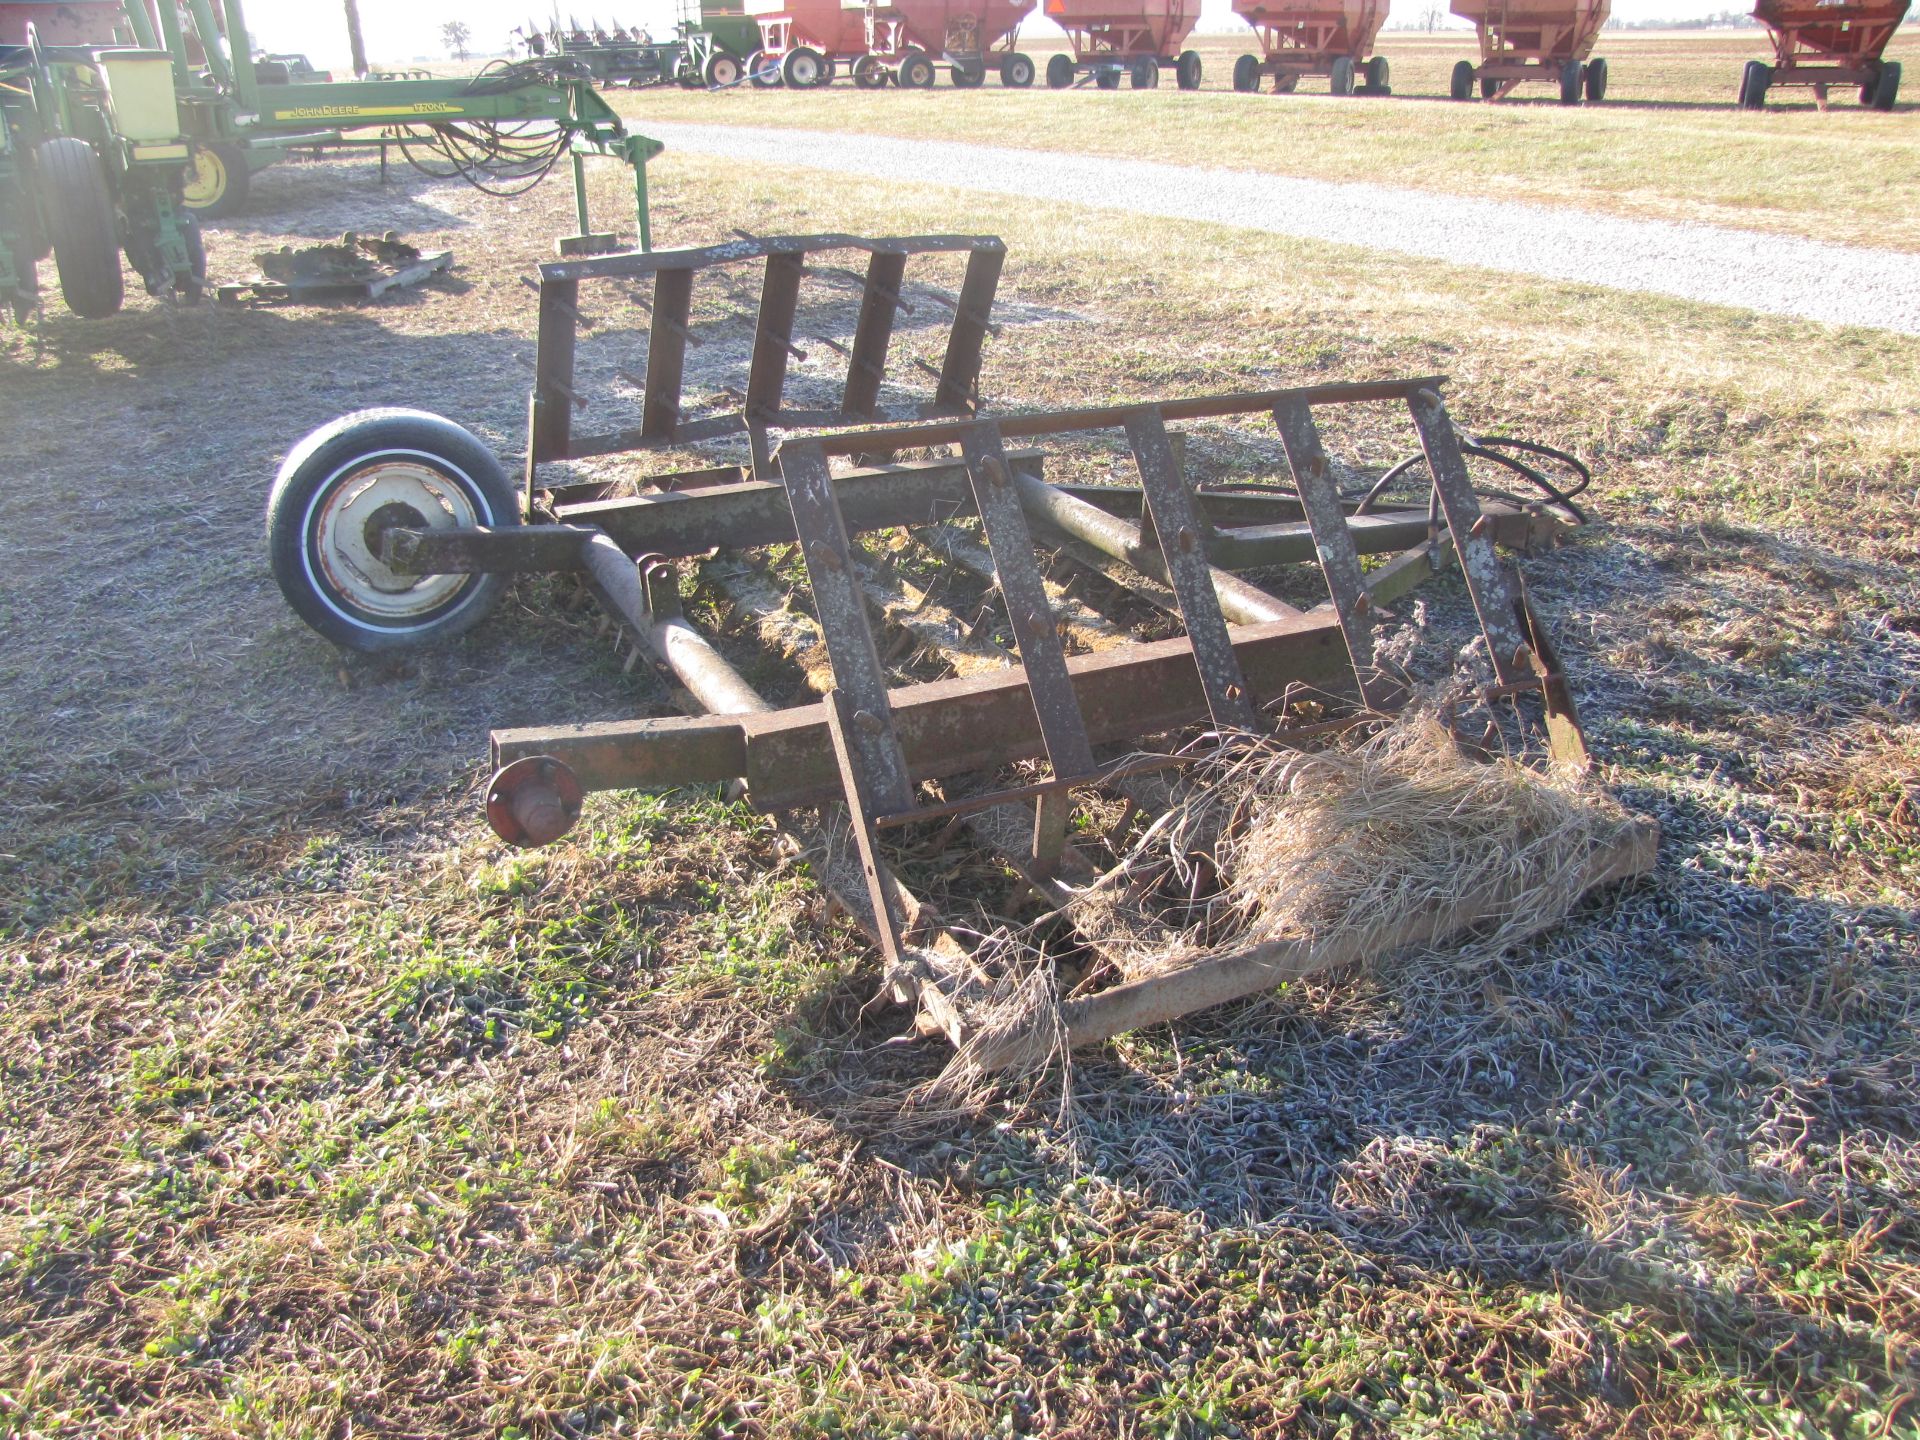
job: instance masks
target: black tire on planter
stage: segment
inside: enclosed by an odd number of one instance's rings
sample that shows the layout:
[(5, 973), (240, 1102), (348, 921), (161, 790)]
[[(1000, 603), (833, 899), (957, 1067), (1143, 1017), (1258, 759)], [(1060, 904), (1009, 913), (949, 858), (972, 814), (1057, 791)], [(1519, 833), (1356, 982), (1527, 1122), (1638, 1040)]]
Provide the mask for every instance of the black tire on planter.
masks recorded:
[(1188, 50), (1180, 53), (1176, 62), (1176, 82), (1179, 89), (1186, 91), (1194, 91), (1200, 88), (1203, 76), (1203, 66), (1201, 57), (1196, 51)]
[(1252, 55), (1242, 55), (1236, 59), (1233, 74), (1233, 89), (1240, 93), (1251, 93), (1258, 90), (1261, 73), (1260, 59)]
[(1341, 55), (1333, 60), (1330, 72), (1330, 93), (1336, 96), (1349, 96), (1353, 93), (1355, 80), (1355, 68), (1353, 58)]
[(1451, 98), (1457, 101), (1464, 101), (1471, 98), (1475, 75), (1475, 67), (1471, 61), (1461, 60), (1456, 63), (1451, 73), (1450, 88)]
[(119, 311), (125, 298), (117, 213), (109, 188), (105, 164), (86, 142), (68, 136), (44, 140), (35, 150), (35, 168), (63, 297), (72, 313), (85, 318), (103, 318)]
[(935, 68), (931, 59), (925, 52), (916, 49), (907, 51), (900, 62), (896, 73), (898, 82), (902, 88), (921, 89), (931, 88), (935, 82)]
[(1009, 88), (1030, 88), (1035, 81), (1036, 68), (1032, 59), (1023, 53), (1015, 53), (1004, 56), (1000, 61), (999, 72), (1002, 85)]
[(806, 46), (798, 46), (789, 51), (781, 63), (781, 76), (787, 88), (796, 90), (817, 87), (825, 63), (820, 53)]
[(346, 415), (302, 438), (282, 463), (267, 504), (267, 536), (271, 571), (289, 605), (312, 628), (334, 643), (369, 654), (413, 647), (459, 635), (487, 616), (505, 591), (507, 576), (496, 574), (406, 577), (367, 562), (381, 528), (445, 528), (466, 523), (498, 528), (520, 525), (519, 496), (494, 453), (463, 427), (426, 411), (383, 407)]
[(1047, 63), (1046, 76), (1048, 87), (1056, 90), (1070, 87), (1075, 77), (1076, 65), (1072, 58), (1063, 54), (1054, 54)]
[(1571, 59), (1563, 64), (1560, 75), (1560, 100), (1563, 105), (1574, 105), (1580, 103), (1583, 94), (1585, 77), (1585, 68), (1580, 61)]
[(1603, 58), (1595, 58), (1587, 62), (1584, 83), (1585, 98), (1590, 103), (1599, 103), (1604, 100), (1607, 88), (1608, 76), (1607, 61)]
[(1387, 58), (1383, 56), (1374, 56), (1367, 61), (1364, 68), (1366, 89), (1369, 93), (1383, 95), (1390, 93), (1390, 67)]
[(728, 88), (738, 83), (744, 72), (743, 62), (730, 52), (715, 50), (708, 58), (702, 76), (698, 77), (709, 88)]
[(236, 214), (244, 209), (250, 189), (250, 173), (245, 152), (236, 146), (222, 142), (196, 146), (183, 202), (203, 219), (218, 219)]
[(1896, 103), (1902, 71), (1901, 62), (1889, 61), (1882, 64), (1871, 108), (1884, 112), (1890, 112)]
[(1141, 56), (1133, 60), (1129, 67), (1130, 84), (1133, 89), (1150, 89), (1159, 87), (1160, 67), (1158, 60), (1151, 56)]

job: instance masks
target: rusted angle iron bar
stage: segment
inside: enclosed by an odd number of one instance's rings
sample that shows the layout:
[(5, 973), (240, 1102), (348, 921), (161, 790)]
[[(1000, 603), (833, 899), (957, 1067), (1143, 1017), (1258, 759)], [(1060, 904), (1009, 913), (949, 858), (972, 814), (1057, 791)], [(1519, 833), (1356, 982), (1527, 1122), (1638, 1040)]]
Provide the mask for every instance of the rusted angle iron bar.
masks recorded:
[[(1121, 404), (1082, 409), (994, 416), (1003, 436), (1008, 439), (1122, 427), (1130, 415), (1153, 407), (1169, 422), (1268, 412), (1281, 403), (1332, 404), (1408, 400), (1416, 393), (1443, 385), (1446, 377), (1433, 376), (1374, 382), (1351, 382)], [(960, 442), (972, 421), (951, 419), (853, 430), (808, 437), (829, 454), (848, 454)]]
[[(834, 798), (841, 792), (824, 710), (818, 703), (736, 720), (640, 721), (498, 730), (491, 736), (496, 766), (527, 755), (550, 755), (568, 763), (586, 789), (643, 788), (746, 779), (755, 805), (773, 810)], [(915, 781), (985, 769), (1040, 755), (1045, 749), (1022, 669), (897, 688), (888, 696), (909, 773)], [(1179, 638), (1068, 658), (1068, 671), (1093, 743), (1132, 741), (1207, 718), (1207, 703), (1189, 641)], [(1329, 613), (1230, 630), (1236, 657), (1255, 700), (1272, 703), (1296, 685), (1345, 699), (1355, 698), (1355, 684), (1339, 628)]]
[(983, 250), (1004, 251), (1004, 242), (993, 236), (941, 235), (877, 238), (834, 233), (763, 237), (711, 246), (567, 259), (542, 263), (540, 270), (542, 281), (573, 281), (602, 278), (641, 277), (662, 271), (699, 269), (777, 255), (794, 256), (829, 250), (856, 250), (868, 253), (902, 254), (959, 253)]

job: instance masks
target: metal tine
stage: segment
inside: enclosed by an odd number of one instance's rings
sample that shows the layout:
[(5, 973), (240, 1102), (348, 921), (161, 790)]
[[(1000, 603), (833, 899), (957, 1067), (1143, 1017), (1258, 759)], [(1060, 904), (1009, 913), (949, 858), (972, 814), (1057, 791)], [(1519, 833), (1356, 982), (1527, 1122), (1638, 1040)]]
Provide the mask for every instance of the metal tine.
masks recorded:
[[(944, 380), (943, 372), (937, 367), (918, 357), (914, 357), (912, 364), (917, 368), (940, 382)], [(977, 383), (966, 391), (964, 397), (970, 409), (978, 410), (980, 402)]]
[[(928, 285), (923, 283), (917, 286), (916, 293), (930, 299), (957, 317), (964, 314), (957, 300), (944, 294)], [(1003, 326), (987, 317), (975, 314), (967, 314), (966, 318), (974, 320), (982, 326), (986, 333), (996, 339), (1000, 337)]]
[[(595, 328), (598, 323), (595, 319), (585, 315), (574, 305), (554, 295), (549, 298), (549, 303), (571, 318), (577, 324), (585, 328)], [(529, 276), (520, 276), (521, 283), (538, 295), (542, 293), (542, 284)]]
[[(827, 265), (809, 265), (803, 268), (803, 274), (824, 279), (843, 280), (846, 288), (856, 289), (864, 293), (869, 289), (869, 283), (866, 277), (846, 267)], [(916, 313), (914, 308), (900, 291), (876, 287), (873, 292), (892, 303), (899, 311), (910, 316)]]
[(756, 333), (782, 346), (794, 358), (804, 363), (809, 358), (806, 352), (794, 345), (791, 337), (780, 335), (764, 327), (758, 327)]
[(805, 337), (816, 343), (823, 345), (833, 352), (847, 359), (857, 367), (869, 373), (884, 373), (884, 367), (878, 366), (856, 355), (851, 348), (831, 337), (824, 335), (812, 335)]

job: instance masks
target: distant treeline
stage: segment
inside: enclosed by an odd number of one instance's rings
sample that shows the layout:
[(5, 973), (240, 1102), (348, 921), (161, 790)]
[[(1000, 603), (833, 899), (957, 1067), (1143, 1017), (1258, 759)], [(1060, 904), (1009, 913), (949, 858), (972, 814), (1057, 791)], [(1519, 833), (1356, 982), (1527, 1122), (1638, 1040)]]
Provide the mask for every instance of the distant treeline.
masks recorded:
[(1672, 18), (1659, 18), (1624, 20), (1618, 17), (1610, 18), (1605, 27), (1609, 30), (1675, 31), (1686, 30), (1734, 28), (1758, 28), (1759, 23), (1748, 13), (1740, 11), (1725, 11), (1710, 15), (1680, 19)]

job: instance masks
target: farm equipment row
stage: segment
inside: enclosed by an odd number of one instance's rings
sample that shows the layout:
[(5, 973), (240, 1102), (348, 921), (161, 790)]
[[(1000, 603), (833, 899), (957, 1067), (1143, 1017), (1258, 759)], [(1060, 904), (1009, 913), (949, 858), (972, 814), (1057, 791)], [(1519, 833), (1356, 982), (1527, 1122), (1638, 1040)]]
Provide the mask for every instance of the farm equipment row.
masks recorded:
[(521, 64), (467, 78), (264, 84), (256, 72), (240, 0), (225, 0), (224, 24), (216, 23), (209, 0), (188, 0), (196, 46), (173, 4), (158, 7), (158, 29), (142, 0), (122, 6), (61, 6), (64, 33), (84, 35), (83, 43), (44, 45), (34, 23), (16, 24), (24, 43), (0, 47), (0, 299), (22, 316), (37, 302), (39, 262), (52, 255), (69, 309), (88, 319), (113, 314), (124, 301), (121, 252), (149, 291), (199, 297), (206, 273), (198, 220), (237, 209), (250, 172), (296, 148), (397, 148), (431, 175), (463, 177), (483, 189), (517, 194), (571, 157), (582, 248), (612, 240), (589, 235), (582, 160), (590, 154), (616, 157), (634, 168), (640, 245), (650, 244), (644, 167), (660, 144), (632, 133), (587, 82)]
[[(1438, 376), (1170, 399), (1038, 414), (987, 408), (979, 380), (1005, 248), (991, 236), (757, 238), (705, 249), (567, 259), (542, 266), (536, 375), (521, 483), (466, 430), (425, 412), (366, 411), (317, 431), (287, 457), (269, 505), (272, 569), (294, 609), (324, 636), (361, 651), (392, 650), (463, 630), (481, 618), (514, 573), (572, 574), (599, 599), (633, 662), (645, 660), (689, 713), (681, 717), (495, 730), (486, 809), (496, 833), (515, 845), (549, 844), (569, 831), (589, 790), (731, 784), (809, 850), (819, 878), (883, 953), (885, 990), (918, 1006), (923, 1030), (971, 1040), (983, 984), (963, 935), (900, 879), (914, 849), (965, 830), (1021, 883), (1060, 908), (1096, 874), (1097, 817), (1150, 815), (1181, 734), (1281, 736), (1294, 743), (1400, 707), (1408, 693), (1375, 654), (1391, 606), (1420, 584), (1457, 569), (1487, 648), (1483, 703), (1520, 708), (1565, 763), (1586, 763), (1580, 728), (1551, 644), (1497, 545), (1548, 544), (1566, 524), (1567, 507), (1480, 499), (1444, 403)], [(1319, 424), (1376, 405), (1405, 413), (1431, 476), (1431, 493), (1384, 506), (1340, 491)], [(599, 284), (606, 304), (640, 284), (651, 288), (644, 374), (613, 372), (639, 391), (637, 427), (579, 436), (572, 421), (622, 336), (594, 321), (595, 358), (582, 366), (583, 288)], [(1189, 484), (1181, 425), (1233, 425), (1251, 418), (1270, 426), (1291, 483)], [(1192, 1009), (1192, 990), (1134, 981), (1099, 989), (1075, 1002), (1072, 1044)], [(901, 316), (951, 316), (916, 419), (889, 420), (888, 352)], [(722, 345), (732, 334), (745, 381), (713, 403), (716, 359), (689, 385), (689, 345)], [(1133, 484), (1050, 478), (1056, 456), (1082, 468), (1104, 435)], [(789, 362), (810, 352), (843, 355), (846, 367), (808, 365), (806, 404), (788, 404)], [(908, 274), (939, 257), (965, 257), (958, 286), (936, 291)], [(731, 635), (704, 628), (680, 604), (698, 592), (735, 616)], [(1273, 984), (1237, 956), (1208, 990)], [(701, 466), (628, 478), (661, 451), (702, 455)], [(696, 308), (698, 280), (708, 296), (759, 294), (754, 313)], [(1092, 928), (1070, 942), (1093, 956), (1112, 938)], [(729, 273), (758, 264), (757, 286)]]

